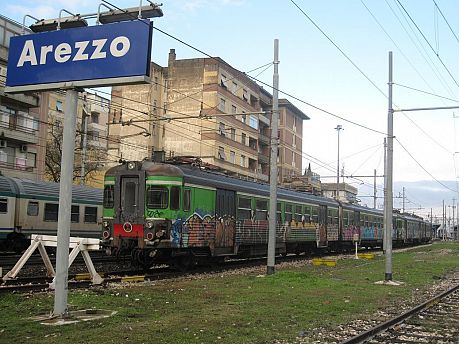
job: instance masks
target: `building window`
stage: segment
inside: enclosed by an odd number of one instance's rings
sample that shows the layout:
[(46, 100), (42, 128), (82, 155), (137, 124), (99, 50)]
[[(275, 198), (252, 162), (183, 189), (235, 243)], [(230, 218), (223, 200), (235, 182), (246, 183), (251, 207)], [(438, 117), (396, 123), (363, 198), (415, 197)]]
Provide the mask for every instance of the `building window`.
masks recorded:
[(294, 115), (293, 120), (293, 131), (296, 132), (296, 118)]
[(241, 119), (242, 123), (246, 123), (246, 116), (245, 111), (242, 111), (243, 115), (242, 114)]
[(97, 112), (92, 112), (91, 115), (91, 122), (95, 124), (99, 124), (99, 113)]
[(243, 89), (243, 100), (248, 101), (248, 93), (246, 89)]
[(226, 81), (227, 77), (223, 74), (221, 74), (221, 80), (220, 85), (225, 88), (227, 88), (226, 83)]
[(235, 135), (236, 131), (235, 128), (231, 128), (231, 138), (234, 142), (235, 140), (235, 139), (236, 133)]
[(296, 137), (297, 136), (293, 135), (292, 140), (292, 147), (295, 148), (296, 148)]
[(156, 114), (157, 114), (157, 102), (158, 101), (154, 100), (153, 105), (153, 113)]
[(93, 130), (95, 131), (92, 131), (88, 132), (89, 139), (93, 141), (99, 142), (99, 131)]
[(241, 155), (241, 159), (240, 163), (241, 167), (245, 167), (246, 165), (246, 157), (243, 155)]
[(226, 107), (226, 103), (225, 99), (221, 98), (220, 99), (219, 107), (218, 107), (220, 111), (225, 112)]
[(225, 136), (225, 124), (222, 122), (220, 122), (219, 125), (219, 134), (223, 136)]
[(244, 145), (246, 145), (246, 134), (244, 133), (242, 133), (241, 138), (241, 143)]
[(219, 146), (218, 149), (218, 158), (222, 160), (226, 160), (225, 152), (224, 151), (224, 147)]
[(258, 130), (258, 118), (256, 116), (252, 115), (250, 115), (249, 120), (249, 126), (257, 130)]
[(155, 77), (154, 80), (155, 80), (154, 83), (154, 89), (157, 90), (158, 88), (158, 77)]
[(232, 107), (231, 111), (233, 114), (237, 113), (237, 107), (234, 105), (232, 105)]
[(63, 112), (63, 105), (62, 101), (58, 100), (56, 102), (56, 110), (60, 112)]
[(235, 164), (235, 153), (234, 151), (230, 151), (230, 162), (233, 164)]
[(0, 150), (0, 162), (4, 162), (6, 163), (8, 159), (7, 158), (8, 156), (6, 152), (2, 150)]
[(232, 93), (236, 95), (237, 93), (238, 87), (237, 83), (233, 81), (232, 84)]

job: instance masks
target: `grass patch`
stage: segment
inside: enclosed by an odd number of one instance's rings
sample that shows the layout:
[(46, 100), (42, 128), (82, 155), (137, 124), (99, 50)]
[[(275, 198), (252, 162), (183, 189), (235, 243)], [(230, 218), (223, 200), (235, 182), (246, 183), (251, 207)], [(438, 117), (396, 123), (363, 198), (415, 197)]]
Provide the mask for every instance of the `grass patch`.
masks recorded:
[(116, 316), (102, 320), (50, 328), (31, 321), (27, 318), (53, 310), (54, 294), (18, 295), (0, 295), (0, 343), (121, 343), (267, 343), (277, 339), (293, 340), (301, 330), (309, 333), (316, 326), (333, 326), (372, 314), (377, 310), (410, 297), (415, 290), (428, 286), (446, 273), (458, 268), (459, 245), (452, 243), (440, 243), (431, 246), (393, 255), (394, 279), (405, 282), (404, 287), (390, 287), (373, 284), (384, 277), (384, 258), (380, 256), (371, 261), (359, 260), (340, 260), (335, 268), (308, 265), (300, 268), (279, 270), (273, 276), (259, 277), (252, 275), (212, 276), (202, 279), (152, 285), (135, 285), (122, 289), (102, 289), (70, 291), (69, 304), (77, 310), (93, 307), (118, 311)]

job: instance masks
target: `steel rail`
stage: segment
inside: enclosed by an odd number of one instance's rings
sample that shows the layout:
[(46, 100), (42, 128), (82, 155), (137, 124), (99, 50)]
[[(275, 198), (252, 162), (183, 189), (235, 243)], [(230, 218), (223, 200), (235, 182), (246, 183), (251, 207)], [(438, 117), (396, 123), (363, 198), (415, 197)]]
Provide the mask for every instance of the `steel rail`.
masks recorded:
[(362, 343), (383, 332), (397, 324), (402, 322), (410, 317), (415, 314), (419, 313), (425, 309), (429, 308), (440, 302), (441, 299), (459, 289), (459, 283), (457, 285), (437, 295), (425, 302), (409, 310), (398, 316), (388, 320), (380, 324), (375, 326), (368, 330), (362, 333), (351, 338), (341, 342), (340, 344), (357, 344)]

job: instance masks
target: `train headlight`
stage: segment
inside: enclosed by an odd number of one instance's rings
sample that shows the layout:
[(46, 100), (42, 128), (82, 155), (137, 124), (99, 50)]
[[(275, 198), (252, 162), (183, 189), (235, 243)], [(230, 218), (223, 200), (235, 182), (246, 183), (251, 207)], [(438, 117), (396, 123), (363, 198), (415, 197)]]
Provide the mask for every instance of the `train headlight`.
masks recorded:
[(108, 228), (109, 226), (109, 225), (108, 221), (103, 221), (103, 227)]
[(102, 234), (104, 240), (108, 239), (110, 236), (110, 232), (108, 231), (104, 231)]
[(153, 222), (151, 221), (147, 221), (146, 224), (147, 228), (151, 229), (152, 227), (153, 229)]
[(149, 241), (152, 241), (154, 238), (154, 234), (151, 232), (147, 233), (147, 236), (146, 236)]
[(136, 165), (135, 166), (135, 162), (128, 162), (127, 166), (128, 170), (132, 170), (134, 169)]

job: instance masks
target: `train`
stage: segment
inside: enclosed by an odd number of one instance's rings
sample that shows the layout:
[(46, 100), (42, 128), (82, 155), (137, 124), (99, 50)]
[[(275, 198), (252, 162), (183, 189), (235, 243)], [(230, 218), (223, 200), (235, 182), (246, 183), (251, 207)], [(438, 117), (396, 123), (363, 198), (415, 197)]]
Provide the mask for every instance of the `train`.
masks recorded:
[[(0, 175), (0, 250), (21, 253), (30, 243), (30, 234), (57, 235), (57, 228), (59, 197), (59, 183), (22, 179)], [(72, 190), (71, 225), (70, 236), (100, 238), (100, 227), (102, 212), (103, 190), (85, 186), (73, 185)]]
[[(200, 262), (221, 261), (229, 257), (242, 258), (266, 255), (268, 238), (268, 214), (270, 198), (268, 184), (239, 179), (192, 164), (185, 165), (147, 161), (128, 161), (105, 171), (101, 244), (110, 256), (130, 254), (135, 263), (147, 266), (158, 264), (170, 264), (183, 269)], [(279, 187), (277, 197), (276, 234), (276, 254), (302, 253), (319, 250), (342, 251), (352, 249), (356, 242), (363, 247), (382, 247), (383, 237), (383, 215), (382, 211), (342, 202), (308, 193)], [(394, 212), (392, 238), (394, 246), (411, 245), (429, 242), (432, 238), (431, 224), (416, 216)]]

